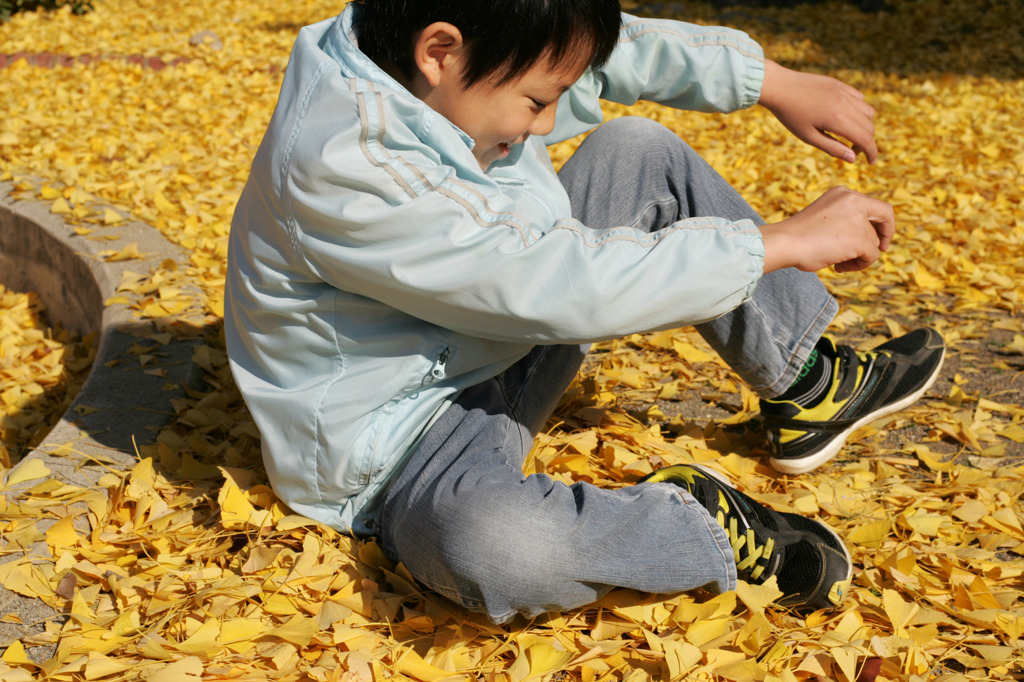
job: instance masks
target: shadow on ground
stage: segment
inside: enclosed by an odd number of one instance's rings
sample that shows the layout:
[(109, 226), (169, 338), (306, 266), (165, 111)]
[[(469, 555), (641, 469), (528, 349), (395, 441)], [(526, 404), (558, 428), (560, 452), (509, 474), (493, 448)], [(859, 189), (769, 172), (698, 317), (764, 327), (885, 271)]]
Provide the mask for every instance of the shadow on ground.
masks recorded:
[(640, 15), (660, 16), (730, 25), (750, 32), (758, 39), (768, 43), (773, 39), (807, 40), (814, 44), (813, 60), (782, 61), (787, 65), (803, 69), (878, 71), (902, 76), (951, 74), (985, 76), (1006, 79), (1024, 78), (1024, 0), (804, 0), (729, 0), (714, 2), (648, 2), (640, 0), (631, 11)]

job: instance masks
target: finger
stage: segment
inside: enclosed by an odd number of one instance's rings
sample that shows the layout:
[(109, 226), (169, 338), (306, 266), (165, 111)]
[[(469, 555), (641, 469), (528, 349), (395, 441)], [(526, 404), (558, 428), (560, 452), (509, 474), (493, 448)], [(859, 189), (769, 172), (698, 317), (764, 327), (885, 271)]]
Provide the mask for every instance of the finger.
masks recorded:
[(856, 151), (834, 137), (816, 129), (804, 138), (804, 141), (834, 157), (851, 163), (856, 160)]
[(873, 165), (876, 161), (878, 156), (878, 148), (873, 135), (873, 130), (871, 134), (867, 139), (867, 142), (853, 142), (853, 146), (855, 153), (863, 153), (868, 163)]
[(863, 153), (870, 164), (877, 158), (878, 151), (874, 136), (875, 130), (873, 122), (860, 116), (842, 119), (825, 132), (833, 134), (848, 140), (851, 144), (854, 154)]
[(878, 149), (876, 144), (872, 138), (867, 144), (854, 143), (851, 145), (853, 153), (855, 159), (858, 154), (863, 154), (867, 162), (872, 165), (876, 162), (878, 155)]
[(872, 221), (872, 224), (878, 237), (879, 250), (883, 252), (887, 251), (893, 240), (894, 236), (894, 226)]
[[(862, 93), (850, 87), (847, 92), (836, 102), (831, 114), (827, 116), (816, 126), (824, 133), (831, 134), (849, 141), (855, 156), (859, 153), (863, 153), (869, 162), (873, 163), (877, 157), (877, 148), (875, 141), (874, 108), (864, 101)], [(845, 155), (838, 158), (854, 161)]]
[[(855, 154), (855, 155), (859, 155), (863, 154), (868, 161), (873, 164), (874, 160), (868, 157), (868, 153), (858, 145), (852, 145), (852, 148)], [(877, 150), (876, 152), (876, 158), (877, 156)]]
[(851, 108), (857, 112), (861, 116), (872, 122), (875, 116), (875, 111), (874, 107), (867, 103), (862, 93), (857, 91), (858, 98), (851, 100)]
[(872, 251), (871, 253), (839, 263), (834, 266), (834, 270), (841, 273), (848, 272), (853, 272), (863, 270), (869, 267), (878, 260), (878, 251)]
[(861, 258), (853, 259), (836, 264), (833, 269), (838, 273), (844, 273), (860, 271), (868, 267), (870, 263)]
[(887, 203), (883, 201), (875, 199), (870, 200), (874, 202), (867, 216), (878, 239), (878, 247), (879, 251), (887, 251), (895, 235), (895, 216), (893, 207)]

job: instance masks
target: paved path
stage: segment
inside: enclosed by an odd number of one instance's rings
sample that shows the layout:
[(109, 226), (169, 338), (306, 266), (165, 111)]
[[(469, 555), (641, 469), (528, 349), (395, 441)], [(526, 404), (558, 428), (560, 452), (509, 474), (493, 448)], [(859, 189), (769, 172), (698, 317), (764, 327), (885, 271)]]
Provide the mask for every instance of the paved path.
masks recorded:
[(176, 66), (190, 62), (191, 58), (183, 57), (178, 57), (168, 62), (158, 57), (148, 57), (141, 55), (77, 55), (55, 54), (47, 52), (20, 52), (16, 53), (0, 54), (0, 69), (5, 68), (23, 59), (32, 67), (51, 68), (56, 66), (69, 67), (78, 64), (88, 65), (103, 61), (123, 61), (156, 70), (160, 70), (169, 66)]
[[(162, 376), (140, 371), (126, 371), (126, 365), (139, 365), (133, 349), (140, 337), (157, 331), (152, 322), (139, 320), (127, 304), (105, 305), (115, 294), (122, 299), (126, 292), (116, 291), (125, 270), (148, 272), (170, 257), (186, 269), (189, 259), (184, 250), (166, 240), (154, 227), (132, 220), (104, 229), (114, 239), (98, 242), (76, 235), (73, 227), (51, 212), (51, 202), (13, 200), (11, 184), (0, 182), (0, 283), (17, 290), (37, 292), (53, 320), (80, 333), (99, 332), (97, 352), (92, 371), (71, 406), (39, 446), (14, 468), (44, 465), (55, 478), (77, 486), (92, 487), (109, 467), (128, 469), (136, 463), (136, 446), (152, 441), (161, 426), (175, 417), (171, 399), (185, 397), (184, 386), (199, 384), (198, 368), (190, 361), (197, 341), (172, 341), (159, 349), (159, 362), (166, 373)], [(66, 618), (38, 599), (31, 599), (0, 587), (0, 617), (9, 617), (0, 624), (0, 649), (21, 638), (31, 658), (40, 662), (53, 656), (54, 645), (33, 645), (32, 638), (44, 631), (46, 622)], [(134, 64), (157, 71), (193, 61), (185, 56), (169, 60), (141, 55), (71, 55), (42, 52), (0, 53), (0, 70), (22, 60), (36, 68), (68, 67), (113, 61)], [(0, 562), (50, 554), (44, 541), (23, 549), (0, 538)], [(134, 242), (144, 258), (120, 262), (106, 262), (99, 251), (119, 250)], [(0, 486), (0, 496), (12, 503), (40, 481), (36, 479), (15, 486)], [(54, 519), (39, 519), (35, 525), (44, 533)], [(178, 391), (166, 391), (169, 384), (180, 386)], [(64, 455), (70, 443), (75, 454)]]
[[(159, 331), (152, 322), (139, 319), (131, 309), (132, 292), (115, 291), (125, 271), (148, 272), (167, 259), (174, 259), (182, 269), (188, 267), (188, 255), (150, 226), (133, 220), (103, 230), (117, 239), (100, 242), (77, 236), (72, 227), (50, 212), (51, 202), (11, 200), (12, 185), (0, 182), (0, 283), (16, 290), (37, 292), (53, 320), (80, 333), (99, 332), (97, 354), (90, 374), (70, 408), (37, 448), (27, 455), (11, 473), (43, 465), (51, 477), (79, 487), (92, 487), (110, 467), (125, 470), (136, 464), (135, 445), (151, 442), (161, 427), (176, 417), (172, 399), (185, 397), (185, 385), (196, 386), (200, 381), (196, 365), (191, 360), (197, 341), (173, 339), (154, 351), (155, 362), (141, 366), (134, 348), (143, 338)], [(33, 646), (32, 636), (42, 633), (48, 621), (65, 618), (43, 602), (0, 588), (0, 633), (0, 648), (19, 638), (37, 663), (53, 656), (53, 645)], [(50, 556), (45, 541), (24, 548), (4, 538), (0, 538), (0, 562), (21, 560), (26, 556)], [(26, 491), (44, 481), (37, 477), (15, 486), (0, 485), (3, 501), (16, 505)], [(108, 263), (99, 251), (120, 250), (133, 242), (144, 258)], [(34, 522), (41, 534), (53, 523), (54, 518), (42, 518)], [(120, 299), (128, 295), (129, 305), (105, 302), (116, 294)], [(14, 615), (22, 624), (14, 624)]]

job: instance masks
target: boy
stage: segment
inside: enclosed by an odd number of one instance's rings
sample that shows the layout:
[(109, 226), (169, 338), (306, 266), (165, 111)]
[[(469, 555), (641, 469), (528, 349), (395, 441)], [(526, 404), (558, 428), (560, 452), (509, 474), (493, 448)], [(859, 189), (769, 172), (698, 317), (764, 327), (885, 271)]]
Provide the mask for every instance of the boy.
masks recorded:
[(830, 78), (796, 73), (772, 63), (744, 33), (620, 15), (617, 0), (361, 0), (336, 18), (301, 30), (289, 64), (279, 102), (236, 212), (231, 241), (225, 324), (233, 372), (262, 434), (266, 468), (277, 493), (292, 509), (346, 532), (378, 535), (386, 552), (429, 587), (498, 621), (591, 603), (616, 585), (665, 594), (698, 587), (731, 590), (738, 576), (756, 583), (777, 576), (785, 605), (815, 608), (839, 604), (851, 576), (850, 553), (824, 523), (766, 509), (693, 465), (664, 468), (644, 483), (612, 491), (579, 482), (569, 488), (543, 475), (523, 476), (523, 458), (594, 340), (692, 324), (760, 395), (775, 468), (791, 474), (828, 462), (855, 426), (911, 403), (936, 379), (944, 350), (936, 333), (922, 329), (861, 356), (821, 335), (838, 308), (812, 271), (832, 265), (846, 271), (865, 268), (887, 248), (894, 233), (893, 209), (881, 201), (837, 187), (788, 220), (766, 226), (734, 191), (671, 132), (645, 119), (614, 120), (595, 130), (556, 176), (544, 145), (590, 129), (602, 122), (599, 98), (630, 103), (641, 97), (681, 108), (730, 111), (761, 102), (800, 138), (850, 162), (858, 150), (874, 161), (873, 112), (856, 90)]

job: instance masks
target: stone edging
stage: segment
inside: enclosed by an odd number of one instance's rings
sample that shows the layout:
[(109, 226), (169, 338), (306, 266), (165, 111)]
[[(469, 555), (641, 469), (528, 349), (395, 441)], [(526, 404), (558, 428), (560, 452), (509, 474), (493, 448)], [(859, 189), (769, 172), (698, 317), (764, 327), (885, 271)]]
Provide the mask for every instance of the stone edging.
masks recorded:
[[(195, 60), (190, 57), (181, 56), (166, 60), (160, 57), (148, 56), (139, 54), (125, 55), (110, 54), (96, 55), (88, 54), (78, 55), (58, 54), (47, 52), (18, 52), (16, 53), (0, 53), (0, 70), (11, 67), (20, 60), (25, 60), (29, 66), (39, 68), (69, 67), (79, 64), (87, 66), (106, 61), (125, 62), (156, 71), (169, 67), (174, 67), (190, 63)], [(283, 70), (281, 66), (274, 64), (265, 69), (270, 73), (278, 73)]]
[[(138, 319), (125, 303), (105, 304), (115, 293), (131, 301), (133, 294), (115, 291), (126, 270), (147, 274), (168, 258), (187, 268), (189, 255), (150, 226), (134, 220), (104, 229), (104, 235), (116, 235), (116, 239), (96, 241), (75, 234), (74, 228), (50, 212), (50, 202), (12, 200), (12, 184), (0, 182), (0, 282), (11, 289), (37, 292), (53, 320), (80, 333), (98, 332), (96, 357), (91, 371), (73, 404), (39, 446), (24, 458), (13, 471), (36, 460), (52, 472), (48, 477), (81, 487), (91, 487), (111, 468), (123, 470), (135, 465), (135, 447), (152, 441), (158, 429), (175, 418), (171, 399), (183, 397), (186, 385), (199, 385), (199, 373), (191, 358), (197, 341), (172, 340), (149, 353), (156, 359), (143, 366), (133, 346), (158, 331), (153, 323)], [(47, 620), (63, 617), (44, 603), (0, 588), (0, 615), (16, 614), (23, 624), (0, 623), (0, 648), (12, 641), (42, 632)], [(48, 556), (49, 551), (42, 541), (24, 551), (0, 539), (0, 563), (26, 556)], [(110, 263), (100, 256), (100, 251), (119, 251), (134, 242), (144, 258)], [(7, 502), (42, 481), (38, 478), (0, 490)], [(45, 646), (27, 649), (34, 660), (51, 658), (54, 648)], [(37, 526), (43, 533), (56, 519), (39, 519)]]
[(51, 68), (56, 66), (69, 67), (77, 64), (90, 65), (102, 61), (125, 61), (158, 71), (168, 66), (176, 66), (192, 62), (191, 58), (185, 57), (178, 57), (168, 61), (158, 57), (148, 57), (141, 55), (80, 55), (76, 56), (43, 52), (20, 52), (16, 53), (0, 54), (0, 69), (7, 68), (23, 58), (29, 66), (45, 68)]

